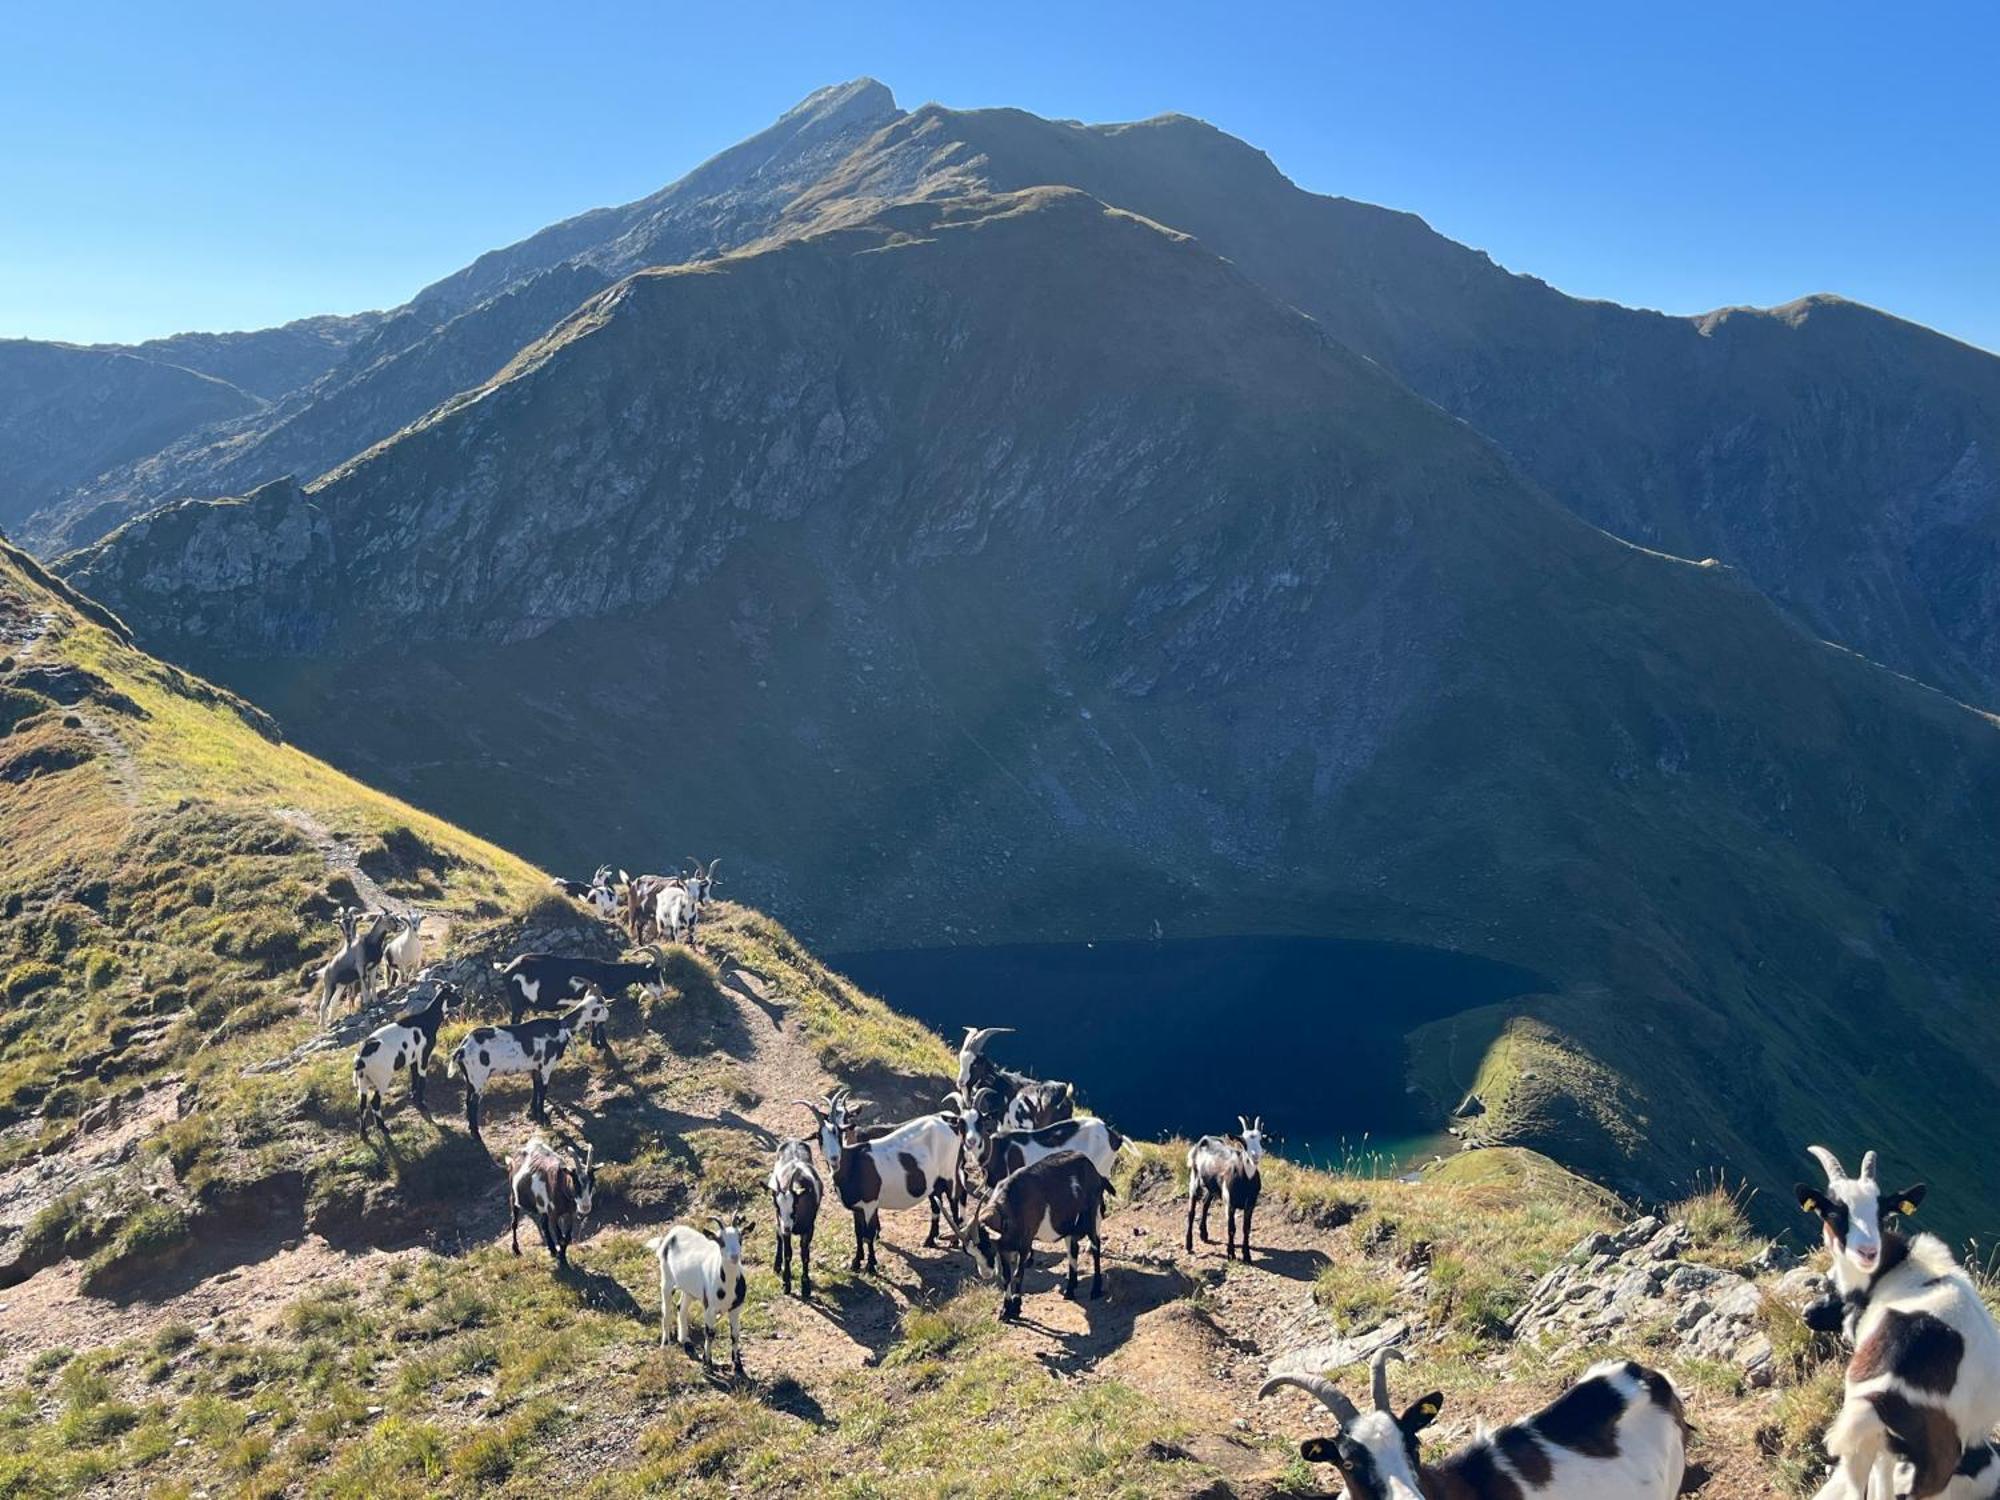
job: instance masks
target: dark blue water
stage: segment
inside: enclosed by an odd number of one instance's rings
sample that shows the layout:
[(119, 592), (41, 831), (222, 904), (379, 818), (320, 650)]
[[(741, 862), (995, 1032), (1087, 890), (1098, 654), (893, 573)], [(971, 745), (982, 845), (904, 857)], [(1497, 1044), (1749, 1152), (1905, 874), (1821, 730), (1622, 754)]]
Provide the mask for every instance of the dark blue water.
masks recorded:
[(1448, 951), (1385, 943), (1292, 937), (1237, 937), (1150, 942), (962, 947), (848, 953), (831, 960), (844, 974), (957, 1044), (965, 1026), (1013, 1026), (1018, 1034), (995, 1039), (988, 1054), (1004, 1065), (1075, 1082), (1088, 1105), (1128, 1133), (1143, 1137), (1235, 1130), (1237, 1114), (1262, 1114), (1276, 1150), (1327, 1164), (1373, 1151), (1390, 1160), (1429, 1150), (1443, 1121), (1406, 1087), (1405, 1037), (1424, 1023), (1550, 986), (1528, 970)]

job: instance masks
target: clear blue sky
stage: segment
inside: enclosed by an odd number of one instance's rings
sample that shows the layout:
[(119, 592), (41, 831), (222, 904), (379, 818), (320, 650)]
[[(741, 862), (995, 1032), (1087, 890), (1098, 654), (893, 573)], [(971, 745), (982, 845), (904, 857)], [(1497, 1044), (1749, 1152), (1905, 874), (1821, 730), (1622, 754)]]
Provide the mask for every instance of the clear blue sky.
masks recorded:
[(1417, 211), (1442, 231), (1573, 293), (1684, 312), (1832, 290), (2000, 350), (2000, 7), (1984, 0), (1905, 5), (1376, 0), (1375, 4), (1103, 3), (883, 6), (816, 4), (275, 3), (64, 3), (0, 10), (0, 335), (130, 341), (185, 328), (259, 327), (314, 312), (390, 306), (476, 255), (578, 210), (645, 195), (825, 83), (871, 73), (904, 104), (1002, 105), (1097, 122), (1176, 111), (1199, 115), (1258, 145), (1303, 186)]

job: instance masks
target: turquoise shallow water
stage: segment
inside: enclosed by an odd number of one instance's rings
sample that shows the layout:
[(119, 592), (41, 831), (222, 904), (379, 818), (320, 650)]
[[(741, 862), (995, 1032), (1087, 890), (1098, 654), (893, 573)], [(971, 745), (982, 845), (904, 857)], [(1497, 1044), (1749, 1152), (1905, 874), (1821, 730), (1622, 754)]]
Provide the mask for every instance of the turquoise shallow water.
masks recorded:
[(1076, 1082), (1087, 1104), (1130, 1134), (1146, 1137), (1234, 1130), (1236, 1114), (1262, 1114), (1275, 1146), (1289, 1156), (1388, 1174), (1452, 1147), (1438, 1120), (1405, 1087), (1404, 1038), (1417, 1025), (1548, 986), (1530, 971), (1458, 953), (1394, 944), (1316, 938), (1227, 937), (1156, 942), (983, 946), (847, 953), (831, 961), (858, 983), (957, 1042), (965, 1025), (1013, 1025), (1018, 1034), (995, 1040), (990, 1055), (1005, 1065)]

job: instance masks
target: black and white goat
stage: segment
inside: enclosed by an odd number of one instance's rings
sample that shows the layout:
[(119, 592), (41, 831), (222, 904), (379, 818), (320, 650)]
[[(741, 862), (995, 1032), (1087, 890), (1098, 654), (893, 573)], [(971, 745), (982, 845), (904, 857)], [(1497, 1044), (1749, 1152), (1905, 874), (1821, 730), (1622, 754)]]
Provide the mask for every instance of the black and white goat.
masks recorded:
[(853, 1122), (844, 1096), (835, 1095), (830, 1112), (805, 1100), (796, 1101), (812, 1113), (818, 1127), (819, 1143), (841, 1202), (854, 1214), (855, 1248), (849, 1271), (860, 1271), (865, 1250), (868, 1271), (875, 1271), (881, 1211), (907, 1209), (929, 1201), (932, 1221), (924, 1244), (936, 1245), (942, 1211), (950, 1216), (955, 1236), (959, 1226), (959, 1186), (963, 1123), (958, 1117), (938, 1113), (898, 1124), (871, 1140), (861, 1140), (849, 1131)]
[(424, 944), (422, 915), (406, 915), (396, 918), (401, 930), (394, 936), (386, 939), (382, 951), (383, 978), (385, 986), (410, 981), (422, 966)]
[(529, 1117), (538, 1123), (547, 1123), (546, 1100), (549, 1080), (575, 1034), (601, 1026), (609, 1012), (602, 994), (590, 989), (580, 1004), (558, 1017), (539, 1017), (508, 1025), (475, 1027), (456, 1047), (449, 1060), (446, 1076), (463, 1075), (466, 1084), (465, 1109), (470, 1133), (479, 1137), (482, 1096), (493, 1077), (527, 1072), (533, 1087)]
[(984, 1054), (993, 1037), (1012, 1033), (1012, 1027), (965, 1028), (966, 1035), (959, 1052), (958, 1093), (968, 1101), (984, 1090), (991, 1090), (1002, 1098), (1005, 1128), (1034, 1128), (1074, 1116), (1074, 1084), (1044, 1081), (999, 1066)]
[(1340, 1471), (1348, 1500), (1612, 1500), (1674, 1500), (1686, 1472), (1687, 1423), (1680, 1397), (1667, 1377), (1631, 1361), (1612, 1361), (1593, 1366), (1574, 1386), (1536, 1414), (1481, 1437), (1434, 1465), (1420, 1462), (1416, 1435), (1435, 1420), (1443, 1406), (1442, 1392), (1432, 1392), (1397, 1415), (1391, 1406), (1386, 1365), (1401, 1352), (1386, 1348), (1375, 1355), (1372, 1372), (1372, 1410), (1364, 1414), (1332, 1382), (1318, 1376), (1284, 1375), (1265, 1381), (1260, 1398), (1290, 1385), (1314, 1395), (1337, 1419), (1334, 1436), (1307, 1439), (1299, 1449), (1306, 1462), (1330, 1464)]
[(359, 1127), (364, 1134), (371, 1119), (386, 1132), (383, 1097), (397, 1071), (408, 1069), (411, 1100), (420, 1113), (428, 1114), (425, 1093), (427, 1069), (436, 1048), (439, 1029), (449, 1007), (460, 1000), (457, 988), (440, 981), (428, 1001), (403, 1013), (397, 1020), (376, 1029), (360, 1044), (353, 1062), (353, 1078), (359, 1101)]
[(668, 879), (658, 890), (654, 898), (652, 917), (652, 929), (661, 940), (693, 946), (699, 917), (699, 905), (687, 879), (677, 877)]
[(687, 888), (695, 903), (697, 914), (707, 906), (716, 880), (714, 872), (719, 865), (719, 857), (713, 858), (705, 864), (690, 856), (686, 862), (689, 867), (688, 872), (683, 878)]
[(1023, 1279), (1036, 1242), (1067, 1240), (1069, 1257), (1063, 1296), (1074, 1297), (1077, 1285), (1079, 1248), (1085, 1238), (1091, 1243), (1093, 1259), (1092, 1300), (1102, 1295), (1101, 1224), (1105, 1201), (1112, 1191), (1108, 1177), (1087, 1156), (1075, 1151), (1058, 1151), (1007, 1175), (992, 1189), (973, 1223), (972, 1251), (976, 1264), (988, 1273), (997, 1273), (1003, 1289), (1001, 1320), (1017, 1317), (1021, 1311)]
[(511, 1249), (519, 1256), (518, 1225), (524, 1213), (539, 1227), (546, 1246), (559, 1267), (568, 1268), (568, 1248), (575, 1238), (580, 1222), (592, 1212), (595, 1182), (594, 1147), (587, 1146), (582, 1167), (575, 1166), (538, 1135), (529, 1141), (513, 1164), (509, 1180)]
[(1261, 1192), (1262, 1116), (1252, 1121), (1239, 1116), (1240, 1138), (1204, 1136), (1187, 1152), (1189, 1191), (1185, 1247), (1192, 1254), (1198, 1209), (1202, 1242), (1212, 1243), (1208, 1225), (1209, 1209), (1217, 1197), (1222, 1198), (1227, 1212), (1225, 1258), (1233, 1256), (1238, 1242), (1237, 1215), (1243, 1215), (1240, 1241), (1243, 1261), (1249, 1262), (1252, 1218)]
[[(607, 997), (623, 994), (630, 987), (637, 985), (651, 998), (661, 998), (666, 992), (665, 956), (658, 947), (647, 946), (644, 961), (609, 960), (542, 953), (521, 954), (504, 964), (492, 965), (507, 994), (511, 1023), (518, 1024), (525, 1010), (556, 1010), (574, 1003), (577, 997), (593, 987)], [(592, 1044), (603, 1047), (605, 1040), (601, 1027), (592, 1031)]]
[(2000, 1418), (2000, 1331), (1967, 1275), (1941, 1240), (1926, 1233), (1910, 1238), (1882, 1221), (1915, 1213), (1927, 1192), (1923, 1185), (1884, 1194), (1877, 1179), (1877, 1152), (1866, 1153), (1858, 1176), (1850, 1177), (1830, 1149), (1809, 1147), (1828, 1177), (1825, 1191), (1800, 1183), (1795, 1190), (1802, 1209), (1818, 1215), (1854, 1350), (1845, 1373), (1845, 1400), (1824, 1441), (1836, 1468), (1816, 1500), (1867, 1500), (1871, 1493), (1891, 1494), (1898, 1459), (1910, 1464), (1912, 1500), (1952, 1493), (1978, 1493), (1979, 1474), (1964, 1476), (1965, 1490), (1953, 1490), (1959, 1468), (1987, 1443)]
[(373, 980), (392, 919), (387, 913), (378, 914), (366, 932), (358, 929), (363, 912), (343, 907), (335, 918), (342, 936), (342, 946), (318, 972), (319, 989), (318, 1018), (322, 1029), (329, 1027), (340, 1004), (350, 996), (357, 996), (363, 1008), (373, 1004)]
[(990, 1135), (976, 1134), (976, 1115), (967, 1117), (966, 1152), (982, 1169), (984, 1186), (990, 1188), (1011, 1174), (1058, 1153), (1069, 1150), (1085, 1155), (1107, 1180), (1111, 1177), (1119, 1151), (1127, 1144), (1123, 1136), (1101, 1119), (1090, 1117), (1068, 1119), (1036, 1130), (1003, 1130)]
[(774, 1268), (780, 1276), (786, 1295), (793, 1289), (792, 1265), (796, 1243), (800, 1274), (800, 1296), (811, 1298), (810, 1254), (819, 1209), (824, 1197), (824, 1185), (814, 1166), (811, 1142), (800, 1137), (781, 1142), (767, 1185), (774, 1205), (776, 1236)]
[(685, 1225), (675, 1225), (667, 1234), (646, 1240), (644, 1247), (658, 1258), (661, 1296), (661, 1346), (668, 1344), (668, 1309), (670, 1297), (676, 1300), (676, 1336), (683, 1349), (689, 1343), (688, 1310), (691, 1303), (699, 1304), (703, 1317), (704, 1341), (702, 1356), (704, 1368), (711, 1367), (715, 1324), (726, 1313), (731, 1339), (732, 1368), (742, 1374), (739, 1316), (748, 1291), (742, 1267), (742, 1240), (755, 1226), (738, 1227), (711, 1216), (715, 1229), (712, 1235)]
[(1073, 1119), (1075, 1115), (1075, 1086), (1069, 1082), (1048, 1081), (1032, 1083), (1021, 1089), (1007, 1106), (1004, 1123), (1007, 1130), (1031, 1130)]
[(616, 920), (622, 901), (618, 888), (629, 879), (621, 869), (615, 876), (609, 864), (597, 867), (588, 883), (557, 877), (551, 883), (565, 894), (589, 906), (601, 919)]

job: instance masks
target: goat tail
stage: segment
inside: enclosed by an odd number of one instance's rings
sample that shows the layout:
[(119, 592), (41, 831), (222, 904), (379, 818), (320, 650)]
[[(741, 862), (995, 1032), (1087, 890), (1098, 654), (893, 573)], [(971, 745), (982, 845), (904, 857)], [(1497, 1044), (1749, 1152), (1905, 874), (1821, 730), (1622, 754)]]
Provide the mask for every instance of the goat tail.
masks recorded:
[(448, 1079), (457, 1076), (463, 1076), (464, 1072), (465, 1052), (465, 1046), (462, 1042), (451, 1054), (448, 1062), (446, 1075)]
[(648, 1238), (644, 1243), (643, 1247), (645, 1251), (657, 1257), (662, 1253), (667, 1239), (663, 1234)]

